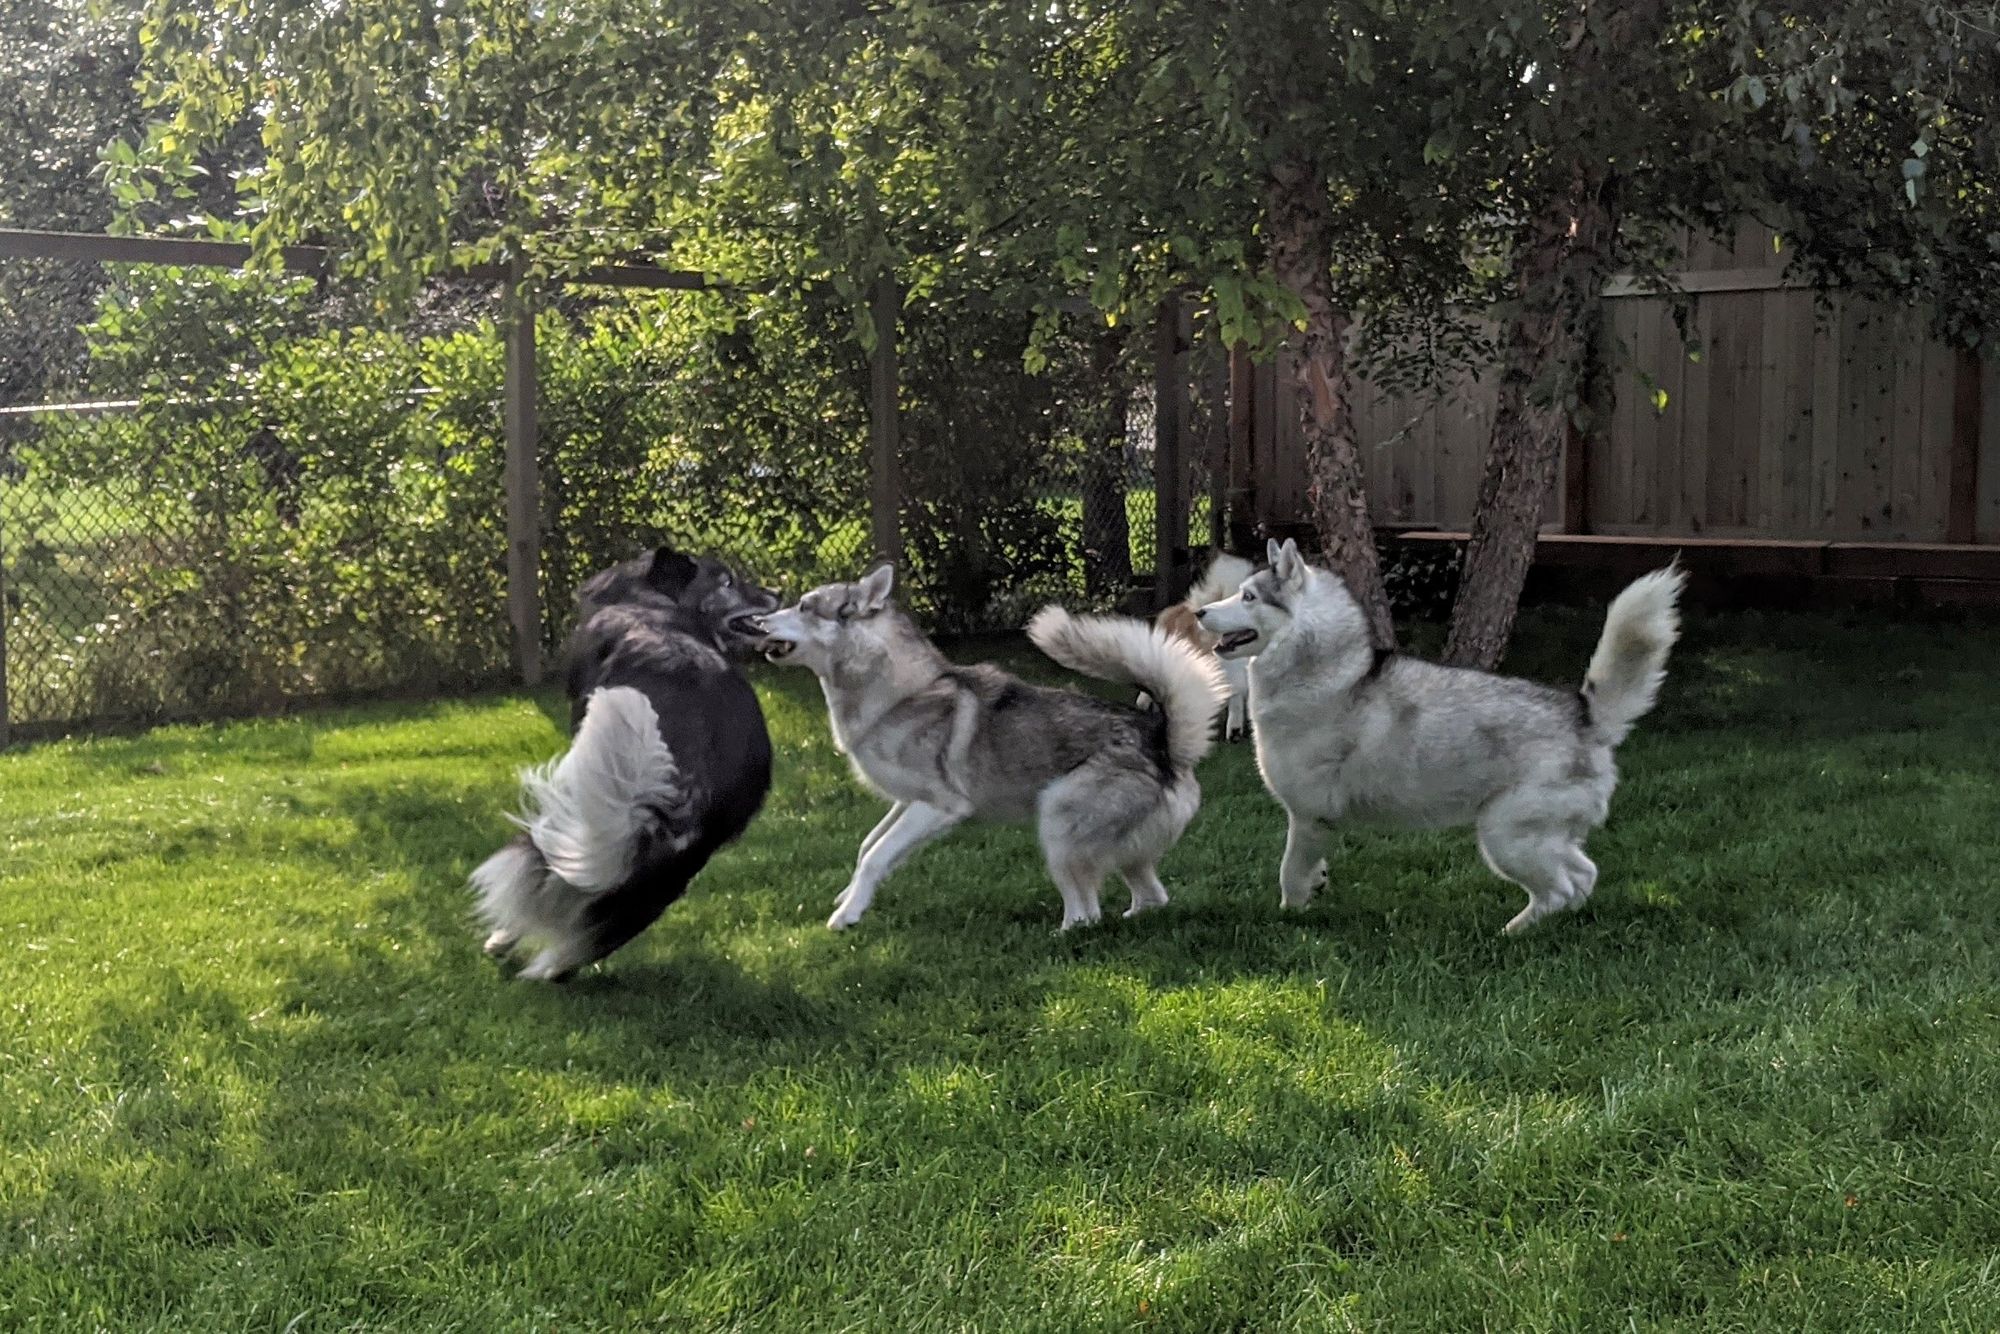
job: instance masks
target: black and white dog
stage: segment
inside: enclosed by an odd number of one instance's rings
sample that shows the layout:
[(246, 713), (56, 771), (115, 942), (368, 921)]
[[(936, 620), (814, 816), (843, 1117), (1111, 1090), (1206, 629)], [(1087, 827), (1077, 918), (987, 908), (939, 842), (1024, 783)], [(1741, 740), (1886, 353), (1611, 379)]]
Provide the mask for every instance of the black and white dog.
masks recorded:
[(732, 660), (762, 640), (753, 618), (776, 609), (780, 599), (709, 556), (693, 558), (663, 547), (592, 576), (578, 589), (579, 622), (566, 650), (566, 679), (572, 707), (573, 744), (560, 758), (523, 771), (522, 832), (471, 873), (489, 954), (503, 958), (525, 943), (538, 949), (519, 977), (557, 982), (616, 951), (657, 919), (719, 848), (739, 837), (760, 808), (770, 785), (772, 751), (753, 687)]

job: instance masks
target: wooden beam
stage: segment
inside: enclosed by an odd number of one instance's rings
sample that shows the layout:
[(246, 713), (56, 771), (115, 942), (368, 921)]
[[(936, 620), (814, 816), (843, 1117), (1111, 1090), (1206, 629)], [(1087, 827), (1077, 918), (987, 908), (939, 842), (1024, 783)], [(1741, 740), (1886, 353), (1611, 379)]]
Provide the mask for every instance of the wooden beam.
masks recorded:
[(1782, 269), (1736, 268), (1729, 269), (1691, 270), (1669, 274), (1662, 278), (1625, 274), (1614, 275), (1607, 282), (1601, 293), (1606, 298), (1639, 297), (1710, 293), (1789, 290), (1812, 290), (1815, 285), (1808, 280), (1788, 277)]
[(516, 672), (522, 685), (540, 684), (542, 635), (539, 566), (541, 535), (541, 504), (538, 467), (537, 378), (533, 303), (526, 284), (524, 266), (516, 264), (507, 291), (504, 403), (507, 584), (507, 604)]
[(1161, 303), (1156, 323), (1155, 349), (1154, 442), (1155, 526), (1155, 608), (1164, 608), (1185, 595), (1189, 575), (1184, 558), (1188, 525), (1188, 485), (1186, 451), (1190, 388), (1185, 355), (1190, 338), (1190, 317), (1186, 303), (1176, 295)]
[(1981, 428), (1984, 413), (1983, 390), (1984, 368), (1976, 351), (1960, 348), (1955, 358), (1951, 432), (1946, 475), (1946, 512), (1945, 539), (1947, 543), (1973, 543), (1976, 537), (1979, 484), (1978, 473)]
[(869, 360), (871, 461), (870, 484), (870, 525), (874, 559), (901, 566), (903, 553), (900, 526), (901, 478), (898, 335), (903, 289), (892, 273), (879, 275), (871, 297), (875, 344)]
[[(66, 233), (0, 228), (0, 258), (19, 258), (152, 264), (240, 269), (248, 265), (253, 251), (249, 244), (190, 238)], [(640, 289), (701, 290), (724, 286), (703, 274), (644, 265), (597, 265), (552, 278), (559, 282)], [(334, 272), (341, 255), (332, 248), (288, 245), (280, 248), (285, 270), (314, 275)], [(477, 264), (440, 270), (435, 276), (444, 280), (497, 282), (509, 280), (507, 264)]]

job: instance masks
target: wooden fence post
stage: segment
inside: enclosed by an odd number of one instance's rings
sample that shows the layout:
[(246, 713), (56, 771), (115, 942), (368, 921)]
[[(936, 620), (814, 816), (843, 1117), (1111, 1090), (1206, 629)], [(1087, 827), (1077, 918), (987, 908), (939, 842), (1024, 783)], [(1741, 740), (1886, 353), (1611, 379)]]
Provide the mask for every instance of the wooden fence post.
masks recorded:
[(1186, 446), (1190, 391), (1186, 352), (1190, 337), (1190, 317), (1186, 303), (1177, 295), (1162, 302), (1156, 324), (1155, 357), (1154, 481), (1156, 514), (1155, 593), (1156, 609), (1166, 607), (1185, 595), (1189, 579), (1185, 559), (1188, 523), (1188, 486)]
[[(1208, 484), (1208, 520), (1207, 547), (1211, 550), (1224, 550), (1228, 548), (1227, 521), (1231, 443), (1231, 426), (1228, 406), (1231, 380), (1230, 368), (1226, 357), (1210, 355), (1205, 391), (1207, 403), (1205, 452)], [(1220, 320), (1211, 315), (1209, 330), (1216, 343), (1215, 352), (1220, 350)]]
[(1257, 481), (1255, 431), (1256, 368), (1245, 345), (1237, 344), (1228, 348), (1229, 392), (1228, 528), (1224, 538), (1228, 550), (1240, 556), (1256, 555)]
[(1589, 487), (1589, 440), (1579, 428), (1572, 414), (1564, 413), (1564, 437), (1561, 449), (1561, 531), (1571, 534), (1586, 534), (1591, 530), (1588, 509)]
[(516, 259), (507, 285), (504, 407), (507, 556), (507, 604), (516, 670), (522, 685), (538, 685), (542, 675), (542, 636), (539, 561), (542, 534), (537, 442), (537, 377), (533, 304), (525, 280), (524, 265)]
[(875, 345), (870, 357), (870, 527), (874, 558), (901, 566), (903, 553), (900, 526), (902, 483), (900, 462), (898, 328), (903, 289), (892, 273), (878, 275), (871, 298)]
[(1983, 414), (1983, 366), (1978, 352), (1960, 348), (1955, 357), (1951, 439), (1946, 481), (1946, 543), (1969, 544), (1976, 540), (1978, 498), (1978, 468)]

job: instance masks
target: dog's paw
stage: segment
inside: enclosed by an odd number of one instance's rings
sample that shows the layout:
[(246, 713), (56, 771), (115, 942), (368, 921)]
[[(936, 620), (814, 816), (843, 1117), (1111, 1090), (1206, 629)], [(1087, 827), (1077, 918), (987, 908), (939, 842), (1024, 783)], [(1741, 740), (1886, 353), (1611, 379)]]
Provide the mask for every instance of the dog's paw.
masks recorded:
[(512, 952), (519, 942), (519, 937), (504, 930), (494, 930), (483, 942), (482, 949), (485, 954), (496, 959), (503, 958)]
[(837, 932), (845, 930), (855, 925), (861, 920), (862, 912), (851, 908), (843, 901), (828, 919), (826, 924), (829, 929)]
[(555, 984), (566, 982), (574, 976), (579, 966), (567, 958), (552, 951), (540, 954), (516, 975), (517, 980), (529, 982), (541, 982)]

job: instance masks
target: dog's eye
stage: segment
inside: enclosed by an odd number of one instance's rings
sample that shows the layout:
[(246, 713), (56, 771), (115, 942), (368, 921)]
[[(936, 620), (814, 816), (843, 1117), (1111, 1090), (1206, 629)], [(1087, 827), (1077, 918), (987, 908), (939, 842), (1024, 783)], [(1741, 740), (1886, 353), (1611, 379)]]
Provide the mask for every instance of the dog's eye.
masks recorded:
[(1246, 588), (1241, 590), (1241, 598), (1244, 603), (1254, 603), (1257, 599), (1253, 590)]
[(726, 570), (719, 575), (718, 582), (719, 587), (726, 589), (732, 585), (732, 579), (730, 574)]
[(847, 621), (852, 619), (856, 611), (856, 605), (852, 602), (845, 602), (838, 608), (837, 617), (842, 621)]

